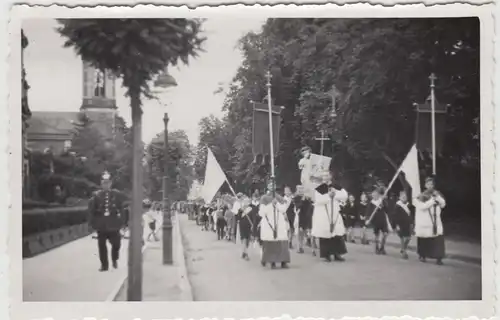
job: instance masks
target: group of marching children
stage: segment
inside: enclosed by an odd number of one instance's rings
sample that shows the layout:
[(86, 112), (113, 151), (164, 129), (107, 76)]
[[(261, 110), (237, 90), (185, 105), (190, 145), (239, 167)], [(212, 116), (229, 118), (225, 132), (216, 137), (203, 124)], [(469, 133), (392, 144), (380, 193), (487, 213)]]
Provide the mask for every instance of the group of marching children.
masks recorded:
[[(270, 185), (262, 195), (256, 188), (250, 196), (239, 193), (234, 197), (227, 195), (220, 196), (214, 202), (199, 207), (198, 217), (202, 230), (216, 232), (219, 240), (225, 239), (234, 243), (239, 235), (242, 246), (241, 259), (250, 260), (249, 249), (251, 242), (261, 247), (261, 266), (270, 265), (272, 269), (279, 265), (286, 269), (291, 260), (290, 251), (296, 247), (298, 253), (303, 255), (305, 246), (310, 247), (314, 257), (319, 249), (319, 257), (327, 261), (344, 261), (344, 257), (347, 252), (346, 242), (356, 243), (356, 238), (360, 238), (362, 245), (369, 245), (369, 229), (373, 230), (374, 249), (377, 255), (386, 255), (385, 246), (389, 233), (395, 230), (400, 238), (402, 259), (408, 259), (408, 247), (412, 235), (417, 235), (417, 252), (421, 261), (428, 259), (436, 259), (437, 264), (441, 264), (444, 257), (444, 243), (441, 211), (445, 205), (445, 200), (441, 193), (435, 190), (433, 177), (425, 180), (425, 192), (411, 199), (405, 191), (400, 192), (397, 201), (388, 201), (386, 197), (386, 188), (382, 185), (374, 186), (370, 194), (362, 193), (358, 201), (344, 189), (332, 180), (331, 172), (325, 172), (322, 178), (323, 182), (309, 195), (303, 185), (298, 185), (294, 193), (288, 186), (273, 193)], [(356, 229), (361, 230), (359, 235), (354, 234)]]
[(357, 204), (353, 195), (349, 195), (348, 200), (342, 208), (342, 213), (346, 226), (345, 240), (355, 244), (354, 227), (361, 227), (361, 243), (365, 245), (370, 244), (367, 235), (368, 226), (373, 229), (375, 248), (375, 253), (379, 255), (386, 255), (385, 247), (388, 235), (394, 230), (400, 238), (400, 252), (403, 259), (408, 259), (408, 247), (413, 235), (417, 236), (417, 251), (420, 261), (425, 262), (427, 258), (435, 259), (437, 264), (441, 266), (445, 253), (441, 212), (446, 205), (444, 197), (435, 187), (434, 178), (428, 177), (425, 181), (425, 191), (415, 197), (410, 202), (410, 197), (406, 190), (400, 191), (397, 199), (386, 199), (386, 187), (381, 184), (374, 187), (369, 198), (366, 193), (361, 193), (360, 200)]

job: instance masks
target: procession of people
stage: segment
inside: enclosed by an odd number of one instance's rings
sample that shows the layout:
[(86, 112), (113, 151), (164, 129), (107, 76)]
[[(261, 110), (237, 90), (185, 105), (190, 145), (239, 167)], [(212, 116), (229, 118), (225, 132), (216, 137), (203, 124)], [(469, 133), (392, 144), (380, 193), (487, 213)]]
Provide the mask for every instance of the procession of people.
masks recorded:
[[(312, 255), (328, 262), (345, 262), (348, 252), (346, 243), (355, 243), (359, 237), (361, 246), (373, 243), (375, 255), (386, 255), (386, 244), (388, 235), (394, 231), (399, 236), (401, 245), (400, 250), (402, 259), (409, 260), (408, 249), (412, 237), (416, 236), (417, 251), (420, 261), (424, 262), (428, 259), (435, 259), (438, 265), (442, 264), (445, 253), (441, 213), (446, 204), (443, 195), (435, 189), (433, 176), (425, 179), (425, 191), (410, 199), (408, 192), (404, 189), (399, 192), (399, 197), (388, 203), (388, 188), (380, 182), (357, 197), (347, 192), (329, 169), (313, 173), (310, 166), (311, 149), (306, 147), (301, 150), (303, 156), (298, 165), (302, 169), (301, 184), (294, 188), (287, 186), (275, 188), (271, 181), (265, 190), (253, 189), (247, 196), (243, 193), (216, 195), (211, 203), (199, 205), (193, 214), (202, 230), (217, 233), (217, 239), (236, 242), (238, 237), (242, 246), (241, 259), (250, 260), (249, 249), (252, 244), (260, 249), (260, 262), (262, 266), (287, 268), (292, 263), (290, 251), (296, 249), (298, 254), (304, 254), (306, 245), (310, 247)], [(359, 230), (359, 235), (355, 236), (355, 230)]]

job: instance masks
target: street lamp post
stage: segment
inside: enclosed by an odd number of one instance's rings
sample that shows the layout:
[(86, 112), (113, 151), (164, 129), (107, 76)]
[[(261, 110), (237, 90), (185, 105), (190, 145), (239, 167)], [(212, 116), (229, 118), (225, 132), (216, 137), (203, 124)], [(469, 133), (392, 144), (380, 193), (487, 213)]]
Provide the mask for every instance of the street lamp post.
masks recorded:
[(168, 195), (168, 167), (169, 163), (168, 136), (168, 123), (169, 119), (167, 113), (165, 113), (163, 118), (164, 122), (164, 162), (165, 160), (164, 169), (162, 182), (163, 194), (163, 221), (162, 228), (163, 260), (163, 264), (173, 264), (172, 232), (172, 224), (170, 208), (170, 203)]
[[(164, 113), (164, 164), (162, 184), (163, 194), (163, 212), (162, 235), (163, 259), (163, 264), (166, 265), (173, 264), (173, 254), (172, 231), (172, 223), (168, 190), (168, 178), (169, 164), (168, 133), (168, 123), (169, 119), (167, 113)], [(165, 89), (171, 87), (177, 86), (177, 83), (173, 77), (166, 71), (158, 76), (154, 84), (157, 87)]]

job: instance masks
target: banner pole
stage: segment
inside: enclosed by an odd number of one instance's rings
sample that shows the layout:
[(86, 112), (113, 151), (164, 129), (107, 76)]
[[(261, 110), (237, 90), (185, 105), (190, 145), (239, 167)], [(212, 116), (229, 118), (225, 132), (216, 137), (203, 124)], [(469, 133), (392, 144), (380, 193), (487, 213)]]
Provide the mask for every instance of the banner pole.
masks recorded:
[(272, 112), (272, 107), (271, 84), (271, 76), (272, 78), (270, 71), (268, 70), (266, 74), (267, 81), (268, 105), (269, 127), (270, 150), (270, 161), (271, 177), (273, 197), (275, 196), (275, 177), (274, 154), (273, 135)]
[(432, 164), (433, 174), (435, 177), (436, 173), (436, 133), (435, 112), (435, 102), (434, 91), (436, 76), (432, 73), (429, 78), (431, 82), (430, 86), (431, 90), (431, 111), (432, 143)]

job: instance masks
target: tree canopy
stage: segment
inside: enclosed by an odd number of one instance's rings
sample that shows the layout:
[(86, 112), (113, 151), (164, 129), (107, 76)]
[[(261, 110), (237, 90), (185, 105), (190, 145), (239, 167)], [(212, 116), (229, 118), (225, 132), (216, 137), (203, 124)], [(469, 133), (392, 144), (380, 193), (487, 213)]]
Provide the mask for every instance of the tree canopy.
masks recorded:
[(190, 57), (195, 57), (200, 50), (205, 38), (200, 36), (202, 21), (198, 19), (59, 19), (61, 26), (58, 30), (66, 39), (65, 47), (73, 47), (82, 58), (102, 70), (110, 70), (123, 80), (123, 84), (128, 90), (128, 94), (150, 96), (150, 90), (149, 83), (156, 75), (165, 70), (167, 66), (176, 65), (179, 60), (187, 65)]
[[(186, 199), (188, 195), (194, 180), (193, 155), (187, 134), (182, 130), (178, 130), (168, 133), (168, 141), (169, 157), (167, 166), (169, 182), (169, 195), (171, 200), (176, 201)], [(164, 136), (163, 131), (146, 146), (147, 178), (145, 183), (150, 199), (161, 200), (162, 196), (162, 178), (164, 174), (165, 163)]]

